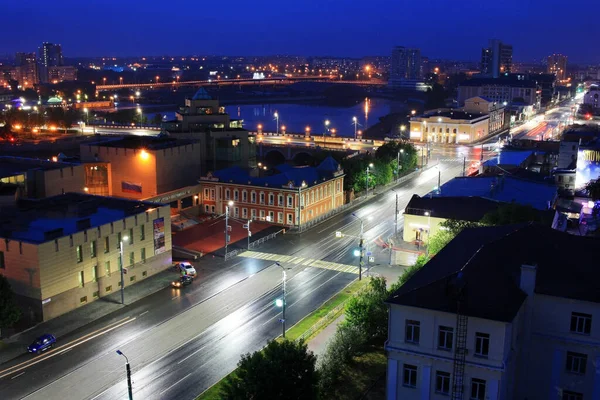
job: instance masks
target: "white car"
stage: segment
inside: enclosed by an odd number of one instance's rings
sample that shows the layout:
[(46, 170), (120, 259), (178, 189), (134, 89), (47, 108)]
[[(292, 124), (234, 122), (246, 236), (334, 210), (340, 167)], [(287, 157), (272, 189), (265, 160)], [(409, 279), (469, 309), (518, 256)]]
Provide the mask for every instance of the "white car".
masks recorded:
[(191, 277), (196, 277), (197, 273), (194, 267), (191, 263), (187, 262), (180, 262), (176, 264), (177, 269), (178, 268), (182, 275), (193, 276)]

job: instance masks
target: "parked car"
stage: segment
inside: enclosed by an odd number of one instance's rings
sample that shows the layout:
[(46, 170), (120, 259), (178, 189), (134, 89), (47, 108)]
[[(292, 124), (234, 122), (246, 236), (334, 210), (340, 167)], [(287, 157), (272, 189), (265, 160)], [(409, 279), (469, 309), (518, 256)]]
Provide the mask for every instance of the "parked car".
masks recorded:
[(27, 347), (28, 352), (38, 354), (54, 346), (56, 342), (55, 336), (48, 334), (44, 334), (36, 339), (31, 345)]
[(176, 264), (176, 266), (182, 275), (195, 277), (198, 274), (192, 264), (186, 261), (184, 261)]
[(172, 282), (171, 285), (174, 288), (181, 288), (185, 286), (190, 285), (193, 281), (193, 277), (188, 275), (186, 275), (181, 277), (181, 278), (177, 280)]

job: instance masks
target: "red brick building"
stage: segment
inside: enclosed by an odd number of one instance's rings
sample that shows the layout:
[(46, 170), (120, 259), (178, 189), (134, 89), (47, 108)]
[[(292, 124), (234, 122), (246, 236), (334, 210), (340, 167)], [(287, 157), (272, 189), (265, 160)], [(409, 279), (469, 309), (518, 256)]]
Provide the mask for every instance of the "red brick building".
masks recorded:
[(223, 214), (229, 201), (233, 202), (230, 211), (230, 216), (235, 218), (265, 221), (287, 226), (295, 226), (306, 223), (343, 205), (344, 201), (343, 190), (344, 172), (336, 161), (329, 157), (316, 167), (293, 167), (285, 165), (278, 167), (280, 173), (265, 177), (252, 177), (244, 170), (238, 167), (234, 167), (206, 174), (207, 176), (201, 178), (201, 206), (204, 213)]

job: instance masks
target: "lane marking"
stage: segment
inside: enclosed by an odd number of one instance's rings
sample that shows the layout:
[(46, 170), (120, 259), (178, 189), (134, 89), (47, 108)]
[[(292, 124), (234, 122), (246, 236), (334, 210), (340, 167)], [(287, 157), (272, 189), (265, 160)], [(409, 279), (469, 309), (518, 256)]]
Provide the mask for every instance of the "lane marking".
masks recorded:
[(146, 310), (148, 311), (144, 311), (143, 313), (139, 314), (138, 318), (139, 317), (140, 317), (148, 313), (150, 311)]
[[(57, 348), (55, 352), (46, 357), (42, 358), (35, 359), (30, 363), (12, 371), (0, 375), (0, 378), (3, 378), (14, 373), (25, 369), (48, 359), (53, 357), (64, 353), (88, 341), (105, 334), (126, 324), (134, 321), (136, 318), (135, 317), (131, 319), (128, 319), (120, 324), (96, 334), (83, 340), (64, 348)], [(5, 371), (0, 372), (1, 373)]]
[(174, 297), (173, 296), (171, 300), (174, 300), (180, 297), (180, 295)]
[(182, 363), (205, 348), (206, 346), (205, 344), (185, 358), (178, 362), (177, 364), (181, 364)]
[[(64, 346), (75, 343), (87, 337), (103, 330), (130, 318), (131, 317), (125, 317), (125, 318), (107, 325), (105, 327), (98, 329), (70, 342), (63, 345)], [(5, 370), (0, 371), (0, 374), (3, 374), (8, 371), (29, 363), (40, 358), (37, 358), (33, 360), (28, 360), (21, 363), (5, 369)], [(46, 359), (46, 356), (58, 350), (60, 347), (49, 350), (43, 354), (39, 357)]]
[(19, 374), (12, 377), (11, 380), (15, 379), (25, 374), (25, 372), (23, 372)]
[(191, 373), (190, 373), (170, 386), (166, 389), (161, 392), (160, 391), (160, 395), (164, 394), (166, 392), (185, 379), (191, 375)]

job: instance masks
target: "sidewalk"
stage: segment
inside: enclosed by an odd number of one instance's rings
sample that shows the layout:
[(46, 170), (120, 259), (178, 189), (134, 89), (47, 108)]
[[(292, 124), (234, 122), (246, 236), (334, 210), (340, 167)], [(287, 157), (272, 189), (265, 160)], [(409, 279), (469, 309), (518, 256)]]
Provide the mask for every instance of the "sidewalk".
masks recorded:
[(312, 351), (315, 355), (320, 356), (324, 353), (329, 343), (332, 339), (336, 331), (339, 324), (344, 321), (345, 315), (343, 314), (333, 321), (320, 332), (313, 338), (308, 342), (308, 350)]
[(19, 356), (25, 353), (25, 349), (36, 338), (45, 333), (50, 333), (59, 338), (127, 306), (168, 286), (176, 275), (170, 268), (133, 285), (125, 288), (125, 306), (120, 304), (121, 298), (120, 291), (101, 298), (91, 303), (48, 321), (40, 323), (29, 329), (21, 332), (1, 341), (0, 350), (0, 364)]

